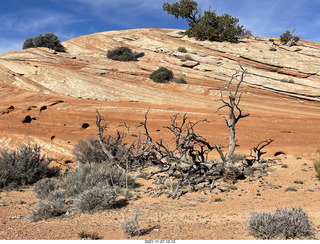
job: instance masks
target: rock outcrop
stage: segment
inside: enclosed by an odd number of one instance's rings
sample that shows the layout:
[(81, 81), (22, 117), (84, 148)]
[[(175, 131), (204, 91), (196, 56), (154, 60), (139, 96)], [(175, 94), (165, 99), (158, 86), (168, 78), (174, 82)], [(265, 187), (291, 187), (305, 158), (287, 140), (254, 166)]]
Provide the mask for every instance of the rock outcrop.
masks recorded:
[[(11, 51), (0, 56), (0, 93), (2, 100), (0, 107), (0, 146), (16, 146), (29, 140), (43, 145), (45, 150), (62, 158), (71, 156), (70, 152), (77, 140), (96, 133), (94, 126), (83, 128), (83, 124), (94, 125), (95, 109), (107, 113), (111, 133), (115, 131), (115, 126), (125, 121), (135, 123), (141, 120), (148, 106), (154, 111), (155, 128), (161, 128), (173, 112), (187, 112), (196, 119), (208, 118), (219, 122), (219, 115), (214, 112), (219, 107), (220, 87), (224, 87), (241, 64), (247, 71), (242, 105), (254, 115), (250, 121), (250, 136), (244, 132), (242, 141), (249, 145), (267, 137), (269, 132), (265, 132), (262, 136), (253, 135), (254, 129), (261, 130), (261, 122), (287, 113), (283, 123), (296, 119), (310, 118), (316, 124), (315, 118), (319, 119), (319, 106), (309, 101), (320, 102), (320, 44), (300, 40), (297, 46), (289, 47), (281, 45), (278, 39), (254, 37), (243, 39), (238, 43), (198, 41), (184, 36), (182, 30), (162, 29), (136, 29), (138, 30), (109, 31), (76, 38), (62, 44), (67, 48), (67, 53), (59, 53), (46, 48), (34, 48), (21, 51)], [(122, 62), (106, 59), (107, 50), (118, 46), (128, 46), (134, 51), (146, 53), (144, 57), (140, 58), (138, 62)], [(149, 79), (149, 75), (161, 66), (171, 69), (176, 78), (184, 78), (188, 84), (158, 84)], [(213, 130), (207, 128), (209, 134), (222, 130), (217, 139), (225, 143), (226, 136), (222, 119)], [(177, 51), (182, 46), (187, 49), (187, 54), (191, 56), (192, 61), (183, 61), (183, 54)], [(282, 131), (297, 130), (293, 128), (286, 129), (280, 124), (272, 138), (280, 135)], [(290, 142), (295, 151), (299, 146), (299, 142)], [(28, 115), (31, 119), (30, 123), (21, 123)], [(317, 133), (316, 125), (312, 124), (313, 133)], [(315, 136), (311, 140), (320, 142), (320, 138)], [(286, 140), (280, 136), (278, 145)], [(287, 99), (295, 101), (288, 106)], [(290, 137), (292, 141), (298, 138)]]

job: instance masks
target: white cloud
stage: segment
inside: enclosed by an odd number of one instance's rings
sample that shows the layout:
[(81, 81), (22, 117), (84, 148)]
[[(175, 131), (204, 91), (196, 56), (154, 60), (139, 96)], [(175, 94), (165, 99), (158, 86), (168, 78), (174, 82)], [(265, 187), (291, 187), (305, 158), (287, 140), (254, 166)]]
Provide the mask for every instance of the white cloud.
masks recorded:
[[(166, 14), (162, 11), (162, 5), (164, 1), (160, 0), (116, 0), (118, 1), (110, 0), (71, 0), (74, 2), (75, 6), (74, 10), (82, 14), (87, 14), (89, 19), (91, 18), (98, 19), (102, 22), (106, 23), (106, 26), (111, 24), (114, 26), (118, 26), (121, 28), (137, 28), (142, 27), (145, 25), (151, 27), (152, 23), (151, 19), (160, 19), (161, 15), (162, 16)], [(57, 2), (61, 2), (64, 0), (51, 0)], [(159, 24), (160, 20), (158, 20)]]
[(0, 16), (0, 24), (1, 22), (0, 29), (2, 31), (10, 31), (19, 32), (23, 33), (27, 31), (31, 31), (34, 32), (43, 30), (49, 27), (52, 27), (70, 25), (81, 21), (74, 16), (69, 14), (53, 12), (49, 11), (37, 10), (27, 10), (23, 12), (18, 12), (9, 14), (5, 14)]

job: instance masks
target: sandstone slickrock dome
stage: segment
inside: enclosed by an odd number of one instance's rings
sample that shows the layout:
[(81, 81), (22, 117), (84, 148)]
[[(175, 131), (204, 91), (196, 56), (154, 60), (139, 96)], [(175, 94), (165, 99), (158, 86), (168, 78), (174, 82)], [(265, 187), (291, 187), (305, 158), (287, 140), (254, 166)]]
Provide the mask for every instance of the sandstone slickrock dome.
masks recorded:
[[(199, 126), (199, 132), (211, 141), (227, 146), (227, 130), (222, 116), (224, 111), (215, 112), (221, 104), (219, 88), (223, 89), (232, 75), (242, 65), (247, 71), (244, 84), (241, 89), (243, 93), (241, 104), (243, 109), (252, 115), (239, 123), (237, 130), (239, 150), (248, 155), (251, 148), (261, 141), (272, 138), (276, 141), (268, 147), (270, 156), (280, 150), (290, 154), (311, 156), (320, 145), (320, 44), (301, 40), (297, 46), (288, 47), (280, 44), (278, 39), (254, 37), (243, 39), (237, 44), (200, 41), (184, 36), (182, 30), (162, 29), (137, 29), (131, 30), (104, 32), (76, 38), (62, 44), (67, 48), (67, 53), (58, 53), (46, 48), (34, 48), (21, 51), (11, 51), (0, 56), (0, 147), (14, 147), (30, 141), (39, 144), (47, 154), (59, 160), (70, 160), (73, 146), (81, 139), (96, 135), (95, 117), (97, 109), (106, 117), (110, 134), (115, 134), (118, 125), (125, 122), (133, 126), (143, 121), (145, 113), (150, 106), (149, 120), (152, 134), (156, 137), (166, 137), (167, 133), (163, 127), (170, 122), (170, 117), (175, 113), (187, 113), (190, 120), (207, 119), (212, 123)], [(145, 56), (137, 62), (124, 62), (114, 61), (106, 58), (107, 51), (118, 46), (127, 46), (137, 52), (144, 52)], [(158, 84), (149, 79), (149, 75), (161, 66), (171, 69), (176, 77), (183, 77), (188, 84)], [(188, 53), (179, 53), (178, 48), (184, 46)], [(183, 56), (189, 54), (193, 60), (184, 61)]]

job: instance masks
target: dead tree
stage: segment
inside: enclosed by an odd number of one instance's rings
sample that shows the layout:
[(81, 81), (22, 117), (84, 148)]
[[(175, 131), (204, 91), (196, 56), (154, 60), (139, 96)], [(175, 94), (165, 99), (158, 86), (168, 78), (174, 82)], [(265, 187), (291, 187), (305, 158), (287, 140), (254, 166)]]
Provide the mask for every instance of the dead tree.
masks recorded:
[[(242, 71), (241, 70), (241, 74), (237, 71), (232, 77), (228, 83), (227, 87), (225, 87), (225, 91), (227, 91), (228, 95), (229, 101), (226, 101), (223, 97), (223, 93), (220, 88), (220, 92), (221, 98), (222, 99), (218, 100), (223, 102), (222, 106), (218, 108), (217, 112), (223, 108), (227, 107), (228, 109), (229, 107), (229, 118), (227, 119), (223, 116), (224, 119), (227, 125), (227, 127), (230, 133), (229, 138), (229, 144), (228, 151), (225, 156), (220, 158), (224, 161), (230, 159), (234, 152), (237, 145), (236, 142), (236, 131), (235, 127), (239, 120), (243, 118), (247, 117), (251, 114), (243, 114), (241, 108), (240, 110), (239, 105), (241, 100), (242, 92), (239, 96), (238, 94), (240, 85), (243, 81), (246, 71), (247, 70), (244, 70), (242, 66), (240, 66)], [(236, 86), (236, 88), (234, 92), (232, 92), (230, 87), (233, 81), (239, 78), (240, 78)]]
[[(262, 149), (270, 144), (275, 140), (271, 139), (268, 139), (270, 140), (262, 141), (257, 145), (258, 146), (252, 148), (251, 151), (250, 156), (252, 156), (256, 162), (259, 162), (261, 160), (261, 156), (265, 154), (267, 152), (262, 152)], [(252, 150), (255, 154), (254, 157), (252, 154)]]
[(101, 122), (103, 119), (98, 111), (99, 110), (96, 110), (97, 114), (96, 119), (96, 123), (98, 131), (98, 137), (101, 148), (103, 151), (107, 156), (111, 163), (112, 162), (114, 161), (114, 158), (110, 151), (108, 150), (107, 149), (104, 144), (105, 137), (104, 136), (104, 131), (106, 130), (107, 126), (107, 124), (106, 124), (102, 126), (101, 123)]
[[(217, 111), (226, 107), (229, 108), (229, 118), (224, 118), (230, 132), (228, 152), (224, 155), (220, 145), (212, 144), (202, 136), (196, 132), (196, 126), (200, 123), (211, 123), (205, 119), (194, 122), (189, 121), (186, 114), (180, 116), (176, 114), (172, 116), (170, 124), (163, 127), (171, 133), (173, 141), (170, 146), (162, 139), (155, 141), (150, 134), (148, 127), (148, 120), (149, 108), (144, 117), (144, 121), (138, 125), (133, 133), (130, 126), (125, 123), (118, 127), (124, 129), (123, 133), (118, 132), (122, 140), (126, 136), (130, 137), (134, 139), (121, 158), (114, 156), (104, 145), (104, 137), (103, 133), (107, 126), (101, 126), (101, 116), (97, 110), (97, 117), (98, 135), (101, 147), (108, 156), (109, 160), (123, 167), (124, 162), (128, 173), (128, 166), (135, 165), (140, 173), (139, 177), (153, 179), (156, 187), (147, 189), (147, 192), (158, 196), (164, 193), (169, 197), (173, 198), (178, 198), (187, 192), (202, 191), (228, 191), (229, 184), (234, 184), (237, 180), (246, 178), (248, 176), (256, 177), (255, 171), (259, 171), (265, 167), (256, 168), (251, 164), (241, 161), (235, 164), (229, 160), (233, 154), (236, 146), (235, 127), (239, 120), (250, 115), (248, 114), (243, 114), (239, 106), (241, 97), (238, 93), (246, 71), (241, 67), (242, 72), (236, 72), (232, 77), (225, 89), (227, 91), (229, 99), (226, 101), (223, 96), (223, 92), (220, 90), (222, 105)], [(264, 154), (261, 150), (272, 142), (270, 140), (265, 143), (261, 142), (254, 150), (258, 159)], [(212, 150), (216, 150), (219, 154), (222, 161), (209, 160), (208, 155)], [(234, 80), (238, 81), (234, 92), (231, 92), (231, 85)], [(151, 171), (149, 167), (150, 163), (154, 167)]]

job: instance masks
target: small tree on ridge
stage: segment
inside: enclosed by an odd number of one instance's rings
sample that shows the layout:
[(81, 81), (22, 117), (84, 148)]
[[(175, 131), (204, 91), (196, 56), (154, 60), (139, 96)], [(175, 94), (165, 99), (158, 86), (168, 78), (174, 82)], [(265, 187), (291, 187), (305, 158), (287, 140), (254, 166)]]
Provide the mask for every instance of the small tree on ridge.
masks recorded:
[(206, 11), (202, 14), (197, 2), (192, 0), (178, 0), (180, 1), (170, 4), (166, 2), (163, 5), (163, 10), (174, 16), (178, 19), (180, 17), (187, 20), (190, 28), (187, 30), (186, 34), (190, 37), (194, 37), (198, 40), (221, 41), (237, 42), (239, 37), (245, 32), (244, 26), (238, 25), (239, 19), (226, 14), (219, 16), (213, 11)]
[(53, 33), (46, 33), (45, 35), (41, 35), (41, 33), (39, 36), (33, 37), (26, 39), (24, 43), (23, 44), (23, 49), (41, 47), (46, 47), (54, 50), (58, 52), (64, 52), (66, 51), (64, 46), (62, 45), (57, 36)]

